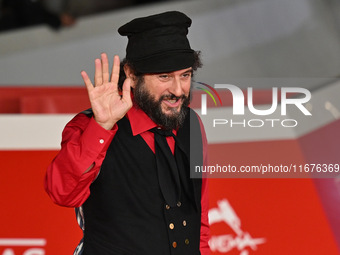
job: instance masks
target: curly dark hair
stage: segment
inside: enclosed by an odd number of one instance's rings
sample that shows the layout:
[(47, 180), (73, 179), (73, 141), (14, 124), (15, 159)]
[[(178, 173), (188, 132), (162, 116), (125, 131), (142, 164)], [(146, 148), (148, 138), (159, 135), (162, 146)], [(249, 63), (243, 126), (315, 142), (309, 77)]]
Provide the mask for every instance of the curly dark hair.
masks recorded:
[[(133, 63), (125, 58), (121, 61), (120, 66), (120, 72), (118, 84), (119, 90), (122, 90), (122, 87), (126, 77), (124, 70), (124, 66), (127, 65), (129, 66), (132, 72), (137, 79), (137, 80), (142, 78), (144, 74), (142, 73), (137, 72), (135, 68)], [(201, 52), (199, 51), (194, 51), (194, 62), (192, 68), (194, 72), (199, 68), (201, 68), (203, 64), (202, 65), (201, 56)]]

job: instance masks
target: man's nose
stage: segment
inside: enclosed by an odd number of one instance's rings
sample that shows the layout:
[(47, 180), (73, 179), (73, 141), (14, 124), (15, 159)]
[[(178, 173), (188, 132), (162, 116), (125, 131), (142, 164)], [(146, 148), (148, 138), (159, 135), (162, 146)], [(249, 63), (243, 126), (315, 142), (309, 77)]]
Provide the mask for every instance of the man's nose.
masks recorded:
[(171, 88), (170, 86), (169, 90), (173, 95), (178, 96), (178, 97), (183, 95), (184, 92), (183, 91), (182, 84), (180, 78), (181, 77), (174, 77), (173, 82), (172, 80)]

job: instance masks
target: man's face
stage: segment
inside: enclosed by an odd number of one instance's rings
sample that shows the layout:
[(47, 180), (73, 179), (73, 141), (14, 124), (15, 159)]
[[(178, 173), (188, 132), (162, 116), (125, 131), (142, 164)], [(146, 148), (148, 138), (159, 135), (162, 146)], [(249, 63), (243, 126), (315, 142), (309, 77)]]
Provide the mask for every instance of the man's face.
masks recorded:
[(136, 84), (134, 91), (134, 100), (141, 109), (149, 115), (149, 116), (155, 123), (168, 129), (176, 129), (183, 123), (185, 116), (185, 111), (183, 106), (188, 106), (190, 99), (190, 90), (191, 84), (192, 68), (188, 68), (168, 73), (145, 74), (143, 79)]

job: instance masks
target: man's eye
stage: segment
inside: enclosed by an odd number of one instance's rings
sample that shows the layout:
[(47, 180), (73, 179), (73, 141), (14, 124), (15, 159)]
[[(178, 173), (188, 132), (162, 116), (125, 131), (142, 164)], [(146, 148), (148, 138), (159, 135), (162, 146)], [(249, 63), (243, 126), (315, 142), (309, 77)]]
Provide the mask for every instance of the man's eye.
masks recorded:
[(159, 78), (162, 79), (168, 79), (169, 77), (169, 75), (165, 74), (159, 75)]
[(186, 73), (182, 75), (182, 78), (185, 79), (189, 79), (191, 77), (191, 73)]

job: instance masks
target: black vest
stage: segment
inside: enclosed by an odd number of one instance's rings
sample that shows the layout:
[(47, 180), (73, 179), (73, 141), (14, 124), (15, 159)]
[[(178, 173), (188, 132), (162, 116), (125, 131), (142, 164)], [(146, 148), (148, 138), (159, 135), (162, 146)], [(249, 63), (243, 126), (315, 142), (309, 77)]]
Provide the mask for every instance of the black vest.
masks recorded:
[[(157, 174), (155, 155), (140, 135), (133, 136), (128, 118), (125, 117), (118, 122), (118, 131), (108, 149), (99, 174), (96, 180), (91, 184), (90, 189), (91, 194), (83, 206), (85, 223), (83, 255), (90, 255), (168, 255), (199, 255), (201, 210), (200, 200), (201, 196), (201, 179), (190, 179), (190, 170), (189, 163), (185, 161), (187, 173), (180, 173), (181, 177), (182, 189), (188, 192), (182, 192), (179, 204), (173, 209), (166, 205), (160, 189)], [(200, 134), (200, 129), (196, 114), (191, 110), (186, 119), (183, 127), (178, 130), (177, 138), (191, 155), (192, 164), (202, 165), (202, 140), (200, 135), (191, 140), (197, 154), (190, 153), (190, 132), (195, 129), (195, 134)]]

